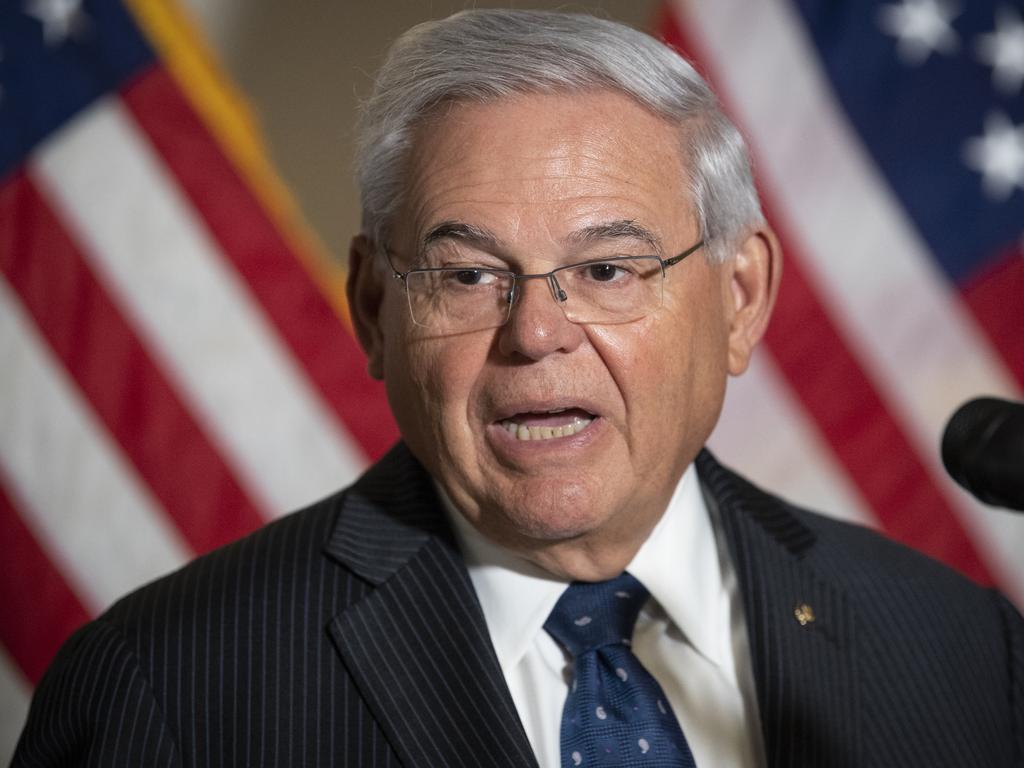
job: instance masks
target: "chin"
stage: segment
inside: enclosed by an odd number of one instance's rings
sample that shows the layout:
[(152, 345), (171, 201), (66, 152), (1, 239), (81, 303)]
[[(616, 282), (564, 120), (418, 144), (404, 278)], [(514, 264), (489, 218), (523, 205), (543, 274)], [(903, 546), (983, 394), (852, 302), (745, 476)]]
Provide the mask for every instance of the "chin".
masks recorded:
[(502, 498), (493, 499), (498, 511), (495, 517), (510, 543), (526, 541), (552, 543), (580, 538), (602, 527), (611, 515), (608, 509), (609, 496), (599, 488), (579, 481), (570, 483), (561, 478), (553, 480), (533, 481), (525, 480), (515, 484), (514, 490)]

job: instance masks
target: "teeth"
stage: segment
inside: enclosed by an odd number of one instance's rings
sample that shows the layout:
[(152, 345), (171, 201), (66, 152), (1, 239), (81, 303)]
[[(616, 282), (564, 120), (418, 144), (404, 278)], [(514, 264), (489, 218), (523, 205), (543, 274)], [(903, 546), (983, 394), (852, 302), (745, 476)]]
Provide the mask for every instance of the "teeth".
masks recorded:
[(521, 425), (511, 421), (506, 421), (501, 424), (512, 436), (519, 440), (544, 440), (569, 436), (579, 433), (591, 423), (593, 419), (574, 417), (573, 421), (567, 424), (555, 427), (544, 426), (542, 427)]

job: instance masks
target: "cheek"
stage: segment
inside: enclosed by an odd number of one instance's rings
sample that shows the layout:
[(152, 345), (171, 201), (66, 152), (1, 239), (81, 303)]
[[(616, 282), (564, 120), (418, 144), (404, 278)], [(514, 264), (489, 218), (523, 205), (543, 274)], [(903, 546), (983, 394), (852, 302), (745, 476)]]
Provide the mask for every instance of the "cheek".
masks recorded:
[(479, 356), (471, 345), (467, 346), (454, 339), (423, 339), (407, 333), (397, 337), (398, 343), (390, 346), (385, 362), (385, 377), (392, 406), (404, 434), (408, 425), (419, 435), (432, 434), (441, 446), (458, 437), (458, 433), (467, 428), (467, 411), (480, 369)]
[(678, 391), (680, 379), (686, 368), (689, 355), (686, 338), (678, 338), (668, 331), (679, 324), (667, 322), (669, 317), (651, 317), (638, 322), (616, 327), (593, 328), (592, 342), (620, 394), (626, 410), (625, 416), (631, 423), (654, 421), (664, 398)]
[(596, 329), (591, 337), (620, 394), (624, 407), (621, 417), (621, 426), (636, 451), (674, 455), (684, 442), (703, 439), (714, 423), (723, 400), (726, 377), (726, 332), (714, 313), (667, 311), (627, 327)]

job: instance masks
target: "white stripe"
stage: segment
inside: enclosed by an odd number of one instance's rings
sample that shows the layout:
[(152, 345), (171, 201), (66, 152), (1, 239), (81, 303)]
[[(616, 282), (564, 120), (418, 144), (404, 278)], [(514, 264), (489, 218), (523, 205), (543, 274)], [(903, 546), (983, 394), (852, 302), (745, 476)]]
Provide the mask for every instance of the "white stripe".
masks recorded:
[(365, 462), (302, 373), (236, 272), (230, 267), (134, 121), (117, 99), (107, 99), (90, 108), (45, 145), (30, 165), (32, 175), (74, 235), (102, 281), (165, 366), (166, 371), (249, 491), (274, 514), (286, 512), (350, 482)]
[(765, 189), (802, 246), (809, 274), (851, 346), (912, 441), (925, 464), (983, 550), (998, 577), (1024, 604), (1024, 522), (984, 508), (959, 491), (942, 471), (937, 448), (946, 419), (960, 402), (982, 393), (1019, 397), (1013, 380), (952, 291), (912, 225), (901, 214), (899, 204), (852, 131), (824, 81), (810, 43), (791, 5), (783, 0), (750, 3), (745, 0), (708, 0), (676, 4), (709, 54), (708, 65), (740, 123), (749, 131)]
[(19, 736), (27, 716), (30, 698), (30, 687), (4, 649), (0, 645), (0, 765), (9, 765)]
[(757, 350), (745, 375), (730, 380), (724, 409), (710, 441), (711, 447), (724, 462), (734, 467), (751, 480), (794, 503), (860, 524), (877, 526), (877, 520), (841, 466), (835, 463), (831, 451), (810, 419), (795, 399), (772, 359), (764, 350)]
[(23, 507), (20, 511), (23, 519), (88, 610), (99, 613), (125, 592), (186, 562), (190, 553), (162, 510), (148, 492), (51, 353), (6, 282), (0, 278), (0, 360), (4, 360), (4, 372), (0, 379), (0, 466)]

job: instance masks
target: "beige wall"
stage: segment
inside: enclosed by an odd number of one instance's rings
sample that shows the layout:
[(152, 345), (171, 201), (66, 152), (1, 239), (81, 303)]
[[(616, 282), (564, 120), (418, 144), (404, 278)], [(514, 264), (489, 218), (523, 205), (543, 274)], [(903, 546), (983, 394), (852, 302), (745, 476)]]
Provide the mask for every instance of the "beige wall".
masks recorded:
[(343, 256), (358, 224), (358, 205), (351, 169), (351, 139), (357, 101), (368, 93), (372, 74), (388, 43), (400, 32), (419, 21), (441, 17), (464, 7), (564, 8), (589, 11), (625, 21), (640, 28), (649, 28), (654, 20), (657, 0), (608, 0), (589, 2), (473, 2), (449, 0), (296, 0), (184, 0), (206, 32), (227, 70), (247, 97), (266, 138), (274, 162), (296, 196), (306, 216), (333, 254)]

